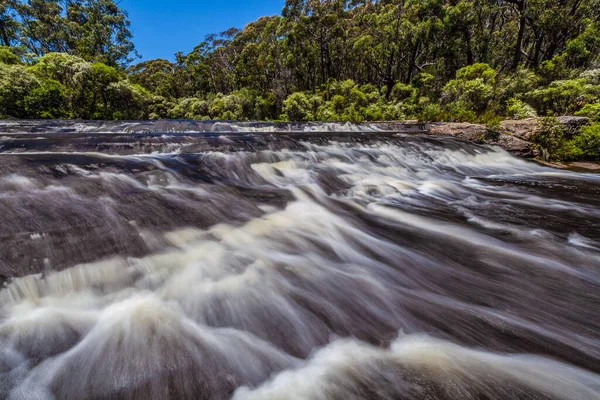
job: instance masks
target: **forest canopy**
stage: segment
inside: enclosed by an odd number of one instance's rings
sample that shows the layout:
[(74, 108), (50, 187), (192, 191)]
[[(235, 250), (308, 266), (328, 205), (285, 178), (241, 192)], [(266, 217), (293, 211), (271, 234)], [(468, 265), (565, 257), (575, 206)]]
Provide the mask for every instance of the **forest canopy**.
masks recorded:
[(134, 63), (137, 58), (127, 14), (114, 0), (2, 0), (0, 7), (0, 116), (19, 118), (138, 119), (188, 119), (366, 121), (408, 119), (495, 123), (500, 119), (550, 115), (577, 114), (600, 120), (600, 0), (371, 0), (363, 1), (321, 0), (287, 0), (280, 15), (260, 18), (244, 27), (206, 36), (189, 54), (177, 53), (172, 61), (157, 59)]

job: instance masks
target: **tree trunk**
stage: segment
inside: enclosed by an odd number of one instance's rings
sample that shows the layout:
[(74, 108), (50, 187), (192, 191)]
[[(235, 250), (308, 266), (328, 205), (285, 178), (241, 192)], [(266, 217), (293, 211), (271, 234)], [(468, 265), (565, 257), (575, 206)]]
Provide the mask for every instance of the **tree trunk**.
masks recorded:
[(320, 49), (320, 62), (321, 78), (322, 82), (320, 83), (324, 84), (326, 81), (325, 60), (324, 39), (323, 41), (322, 35), (319, 39)]
[(466, 49), (467, 63), (468, 65), (472, 65), (474, 63), (474, 59), (471, 42), (471, 36), (468, 27), (463, 28), (463, 33), (466, 45)]
[(412, 52), (411, 55), (408, 67), (407, 75), (405, 81), (406, 84), (410, 84), (411, 81), (413, 76), (414, 71), (416, 67), (416, 63), (420, 46), (420, 42), (417, 42), (414, 47)]
[(539, 37), (536, 37), (536, 40), (534, 52), (530, 65), (532, 68), (537, 69), (539, 65), (539, 61), (543, 40), (543, 35), (540, 34)]
[(519, 14), (519, 28), (516, 45), (515, 45), (513, 61), (511, 67), (512, 71), (517, 69), (521, 60), (522, 46), (526, 25), (525, 8), (525, 0), (515, 1), (514, 4), (516, 3)]

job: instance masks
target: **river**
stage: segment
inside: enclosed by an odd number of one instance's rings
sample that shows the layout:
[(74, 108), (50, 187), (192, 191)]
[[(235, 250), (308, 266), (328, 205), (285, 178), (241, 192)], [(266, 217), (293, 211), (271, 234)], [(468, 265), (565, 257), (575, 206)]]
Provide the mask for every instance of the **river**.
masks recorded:
[(555, 170), (513, 156), (501, 149), (422, 134), (418, 125), (260, 124), (195, 123), (182, 121), (147, 123), (86, 123), (4, 122), (0, 132), (0, 398), (17, 399), (499, 399), (600, 399), (600, 175)]

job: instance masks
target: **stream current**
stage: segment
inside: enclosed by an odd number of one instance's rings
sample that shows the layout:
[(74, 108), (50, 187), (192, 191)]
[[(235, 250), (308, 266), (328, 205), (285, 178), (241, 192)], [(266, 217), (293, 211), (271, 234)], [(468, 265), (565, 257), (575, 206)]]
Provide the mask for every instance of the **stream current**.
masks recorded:
[(375, 125), (186, 123), (181, 121), (149, 123), (2, 123), (0, 133), (0, 398), (15, 399), (506, 399), (600, 399), (600, 175), (556, 170), (514, 157), (501, 149), (421, 134), (412, 127)]

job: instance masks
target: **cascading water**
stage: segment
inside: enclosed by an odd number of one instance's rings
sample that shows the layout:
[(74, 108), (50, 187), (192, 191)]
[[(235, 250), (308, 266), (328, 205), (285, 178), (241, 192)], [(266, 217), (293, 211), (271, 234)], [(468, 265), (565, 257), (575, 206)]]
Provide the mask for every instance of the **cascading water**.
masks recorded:
[(419, 126), (359, 125), (212, 124), (182, 122), (137, 124), (3, 123), (0, 138), (0, 279), (5, 285), (0, 291), (0, 399), (600, 399), (600, 175), (552, 170), (514, 157), (499, 149), (399, 131), (419, 131)]

